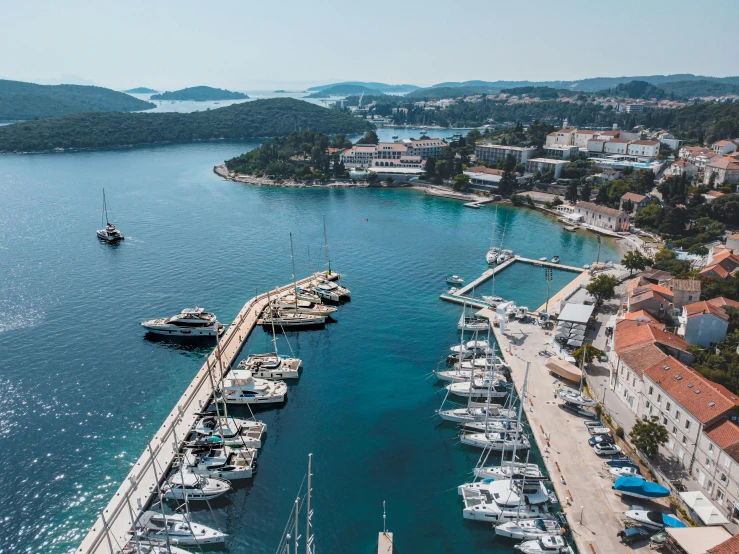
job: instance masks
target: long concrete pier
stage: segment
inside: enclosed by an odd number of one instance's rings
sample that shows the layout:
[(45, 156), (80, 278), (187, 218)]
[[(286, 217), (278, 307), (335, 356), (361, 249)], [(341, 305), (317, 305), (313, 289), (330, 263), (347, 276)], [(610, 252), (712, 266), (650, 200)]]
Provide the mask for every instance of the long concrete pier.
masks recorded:
[[(291, 284), (257, 296), (247, 301), (220, 340), (218, 349), (214, 349), (147, 446), (108, 504), (97, 519), (77, 550), (76, 554), (119, 554), (130, 540), (134, 520), (152, 503), (158, 486), (167, 474), (184, 440), (202, 412), (209, 406), (214, 391), (211, 384), (211, 371), (217, 376), (222, 363), (224, 370), (230, 368), (254, 328), (261, 313), (268, 303), (268, 297), (289, 291), (295, 286)], [(324, 271), (297, 282), (299, 286), (305, 286), (318, 276), (334, 279), (338, 279), (338, 274), (327, 275)], [(220, 349), (220, 362), (217, 356)]]

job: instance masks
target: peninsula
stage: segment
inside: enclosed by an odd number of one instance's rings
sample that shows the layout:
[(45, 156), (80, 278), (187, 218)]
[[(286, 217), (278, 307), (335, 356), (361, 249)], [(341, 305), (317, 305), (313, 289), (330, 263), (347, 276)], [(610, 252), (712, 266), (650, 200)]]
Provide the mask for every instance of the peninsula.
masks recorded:
[(123, 91), (124, 92), (128, 94), (143, 94), (155, 93), (159, 92), (155, 90), (150, 88), (144, 87), (137, 87), (135, 88), (134, 88)]
[(196, 86), (174, 91), (169, 91), (158, 94), (152, 95), (150, 99), (155, 100), (190, 101), (215, 101), (228, 100), (249, 99), (248, 95), (238, 92), (204, 86)]
[(122, 92), (95, 86), (69, 85), (41, 85), (20, 81), (0, 80), (0, 121), (9, 121), (28, 120), (61, 116), (83, 112), (132, 112), (154, 108), (155, 104), (138, 99)]
[(368, 122), (335, 110), (331, 110), (306, 102), (290, 98), (273, 98), (237, 104), (217, 109), (188, 113), (108, 113), (92, 112), (14, 124), (0, 127), (0, 152), (11, 153), (51, 151), (61, 149), (84, 149), (180, 142), (191, 142), (211, 140), (238, 140), (285, 136), (299, 127), (312, 129), (324, 134), (358, 134), (372, 128)]

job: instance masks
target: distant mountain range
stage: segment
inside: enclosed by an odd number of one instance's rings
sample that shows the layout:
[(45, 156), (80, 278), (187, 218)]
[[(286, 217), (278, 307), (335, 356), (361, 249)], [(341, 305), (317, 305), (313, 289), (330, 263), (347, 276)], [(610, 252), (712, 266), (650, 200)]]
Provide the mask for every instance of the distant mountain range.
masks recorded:
[(130, 89), (122, 91), (129, 94), (142, 94), (155, 93), (159, 92), (155, 90), (150, 88), (144, 87), (139, 87)]
[(150, 100), (195, 101), (205, 101), (246, 99), (250, 98), (246, 94), (226, 90), (204, 86), (196, 86), (174, 91), (169, 91), (159, 94), (151, 95)]
[(128, 112), (147, 110), (156, 107), (152, 103), (140, 100), (122, 92), (95, 86), (71, 85), (47, 85), (7, 80), (0, 80), (0, 121), (28, 120), (60, 116), (83, 112), (105, 112), (109, 111)]
[(377, 92), (386, 93), (404, 93), (414, 91), (423, 87), (409, 84), (390, 85), (386, 83), (374, 82), (367, 82), (353, 81), (351, 82), (343, 82), (311, 87), (305, 90), (310, 92), (319, 91), (324, 91), (330, 88), (347, 85), (357, 86), (372, 90), (375, 95)]

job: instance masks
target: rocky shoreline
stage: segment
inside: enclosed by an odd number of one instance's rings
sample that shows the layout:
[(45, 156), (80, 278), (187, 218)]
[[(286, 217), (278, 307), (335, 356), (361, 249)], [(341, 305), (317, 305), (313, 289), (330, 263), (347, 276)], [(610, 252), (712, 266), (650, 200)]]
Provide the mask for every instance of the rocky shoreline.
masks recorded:
[(225, 179), (236, 182), (246, 184), (269, 187), (290, 188), (386, 188), (387, 184), (381, 184), (371, 185), (365, 182), (358, 183), (351, 181), (331, 181), (324, 184), (316, 184), (297, 181), (290, 179), (278, 181), (265, 177), (257, 177), (253, 175), (240, 174), (229, 172), (225, 164), (221, 164), (213, 168), (214, 173)]

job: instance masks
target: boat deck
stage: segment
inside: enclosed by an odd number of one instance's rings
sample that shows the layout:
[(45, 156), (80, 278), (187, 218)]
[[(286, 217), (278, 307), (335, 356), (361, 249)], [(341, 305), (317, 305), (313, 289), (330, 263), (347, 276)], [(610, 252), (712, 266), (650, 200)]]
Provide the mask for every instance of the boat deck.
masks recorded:
[[(268, 303), (268, 294), (264, 293), (248, 300), (220, 340), (220, 364), (216, 348), (209, 356), (123, 481), (108, 504), (101, 513), (76, 551), (77, 554), (116, 554), (122, 551), (129, 540), (134, 519), (146, 510), (154, 498), (158, 486), (166, 475), (191, 428), (211, 402), (213, 391), (209, 375), (211, 370), (218, 371), (221, 363), (225, 369), (230, 368), (254, 328), (261, 313)], [(293, 283), (269, 292), (270, 297), (292, 290)], [(298, 282), (298, 286), (306, 285), (320, 274), (315, 274)], [(332, 280), (338, 279), (339, 275), (322, 272), (323, 276)]]

